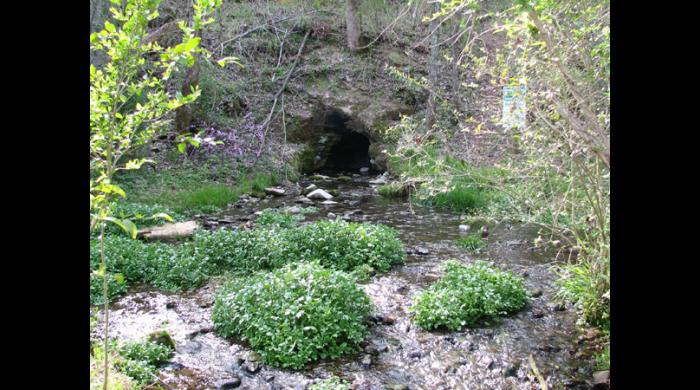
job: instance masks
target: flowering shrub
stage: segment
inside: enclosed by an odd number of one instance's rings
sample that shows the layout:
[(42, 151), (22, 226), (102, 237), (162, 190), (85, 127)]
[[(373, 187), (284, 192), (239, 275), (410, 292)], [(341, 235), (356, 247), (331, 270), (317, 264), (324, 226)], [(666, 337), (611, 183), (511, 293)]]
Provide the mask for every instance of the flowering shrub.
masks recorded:
[(365, 321), (370, 311), (370, 301), (364, 291), (355, 284), (355, 279), (345, 272), (326, 269), (319, 264), (302, 262), (290, 264), (275, 271), (257, 274), (247, 279), (233, 281), (220, 288), (215, 301), (212, 316), (216, 331), (224, 337), (235, 337), (244, 340), (259, 353), (267, 364), (282, 367), (299, 369), (309, 362), (320, 359), (335, 358), (347, 353), (357, 351), (359, 343), (364, 340), (367, 333)]
[(511, 313), (523, 307), (527, 301), (527, 297), (522, 278), (517, 277), (510, 273), (490, 266), (484, 262), (477, 262), (467, 266), (455, 261), (447, 261), (446, 266), (446, 275), (420, 294), (415, 300), (415, 304), (412, 310), (415, 314), (415, 321), (423, 328), (429, 330), (444, 326), (452, 330), (457, 330), (464, 326), (472, 326), (483, 317), (491, 317)]
[(200, 159), (206, 159), (212, 156), (218, 156), (234, 162), (246, 156), (252, 156), (259, 157), (262, 152), (260, 147), (264, 134), (264, 130), (261, 125), (255, 122), (252, 112), (247, 112), (243, 117), (239, 125), (235, 128), (224, 128), (201, 122), (190, 127), (191, 132), (201, 132), (201, 137), (215, 141), (221, 141), (221, 144), (214, 145), (213, 143), (203, 144), (196, 148), (188, 147), (188, 155)]

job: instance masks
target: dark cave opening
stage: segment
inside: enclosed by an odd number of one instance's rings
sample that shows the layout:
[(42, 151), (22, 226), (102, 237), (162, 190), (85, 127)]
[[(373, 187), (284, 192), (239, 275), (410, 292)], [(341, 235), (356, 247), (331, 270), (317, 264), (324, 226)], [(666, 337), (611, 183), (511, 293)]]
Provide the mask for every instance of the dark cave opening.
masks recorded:
[(337, 110), (329, 110), (324, 113), (322, 123), (324, 133), (328, 135), (328, 146), (327, 153), (324, 166), (319, 171), (326, 172), (340, 172), (359, 173), (362, 168), (368, 168), (371, 173), (373, 170), (369, 153), (370, 140), (365, 135), (354, 130), (356, 126), (351, 117)]
[(339, 137), (341, 138), (331, 147), (324, 169), (331, 171), (338, 171), (359, 172), (361, 168), (365, 167), (370, 168), (370, 158), (368, 152), (370, 141), (363, 135), (353, 131), (349, 131)]

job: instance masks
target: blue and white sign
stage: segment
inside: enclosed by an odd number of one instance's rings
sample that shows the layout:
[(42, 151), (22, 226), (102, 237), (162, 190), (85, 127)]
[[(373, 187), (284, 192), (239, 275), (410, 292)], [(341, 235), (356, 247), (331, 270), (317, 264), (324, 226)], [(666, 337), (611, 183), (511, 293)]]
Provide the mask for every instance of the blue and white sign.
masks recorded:
[(504, 128), (524, 127), (526, 123), (526, 107), (525, 98), (527, 91), (527, 86), (503, 86), (503, 105), (502, 118), (501, 122)]

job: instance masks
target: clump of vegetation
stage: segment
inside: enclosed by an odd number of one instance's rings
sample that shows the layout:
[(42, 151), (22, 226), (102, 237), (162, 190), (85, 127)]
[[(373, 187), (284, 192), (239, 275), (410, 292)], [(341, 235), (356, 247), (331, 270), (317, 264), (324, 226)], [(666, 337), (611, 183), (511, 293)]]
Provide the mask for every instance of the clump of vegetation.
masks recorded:
[[(97, 343), (92, 343), (90, 359), (90, 390), (104, 390), (104, 349)], [(128, 390), (138, 388), (137, 383), (123, 372), (117, 370), (113, 364), (108, 364), (108, 371), (109, 381), (108, 390)], [(109, 351), (109, 362), (114, 362), (120, 359), (118, 353), (111, 347)]]
[(239, 199), (239, 192), (235, 189), (227, 185), (221, 184), (206, 184), (197, 189), (186, 191), (174, 192), (172, 200), (175, 206), (175, 210), (182, 212), (188, 211), (190, 212), (213, 213), (224, 208), (229, 204), (234, 203)]
[[(108, 292), (108, 301), (111, 301), (125, 294), (128, 290), (128, 286), (122, 274), (115, 275), (107, 272)], [(103, 293), (103, 276), (96, 273), (98, 272), (92, 272), (90, 280), (90, 297), (91, 305), (100, 305), (104, 304)]]
[(422, 203), (435, 207), (453, 210), (456, 211), (470, 213), (485, 208), (488, 203), (489, 192), (480, 188), (458, 184), (453, 188), (444, 192), (438, 192), (431, 196), (426, 197), (422, 199)]
[(478, 233), (472, 233), (458, 239), (457, 241), (459, 245), (471, 251), (477, 251), (481, 249), (486, 246), (486, 242), (482, 239)]
[(391, 183), (380, 186), (377, 190), (380, 195), (385, 197), (392, 198), (402, 198), (408, 196), (409, 192), (406, 186), (405, 187), (402, 183), (396, 182)]
[[(380, 194), (387, 196), (398, 196), (411, 195), (419, 204), (461, 212), (470, 213), (486, 209), (498, 196), (489, 184), (492, 178), (502, 175), (501, 170), (493, 169), (475, 168), (463, 161), (441, 153), (435, 145), (428, 145), (420, 148), (400, 147), (389, 157), (389, 166), (391, 171), (400, 177), (400, 182), (379, 187)], [(401, 183), (410, 181), (421, 183), (416, 190), (412, 191)]]
[(264, 188), (272, 186), (279, 181), (278, 175), (273, 173), (257, 173), (250, 175), (225, 164), (217, 163), (213, 160), (195, 163), (185, 162), (154, 172), (124, 172), (116, 178), (124, 188), (129, 191), (131, 201), (146, 205), (159, 205), (170, 210), (175, 214), (190, 215), (201, 213), (214, 213), (237, 201), (241, 194), (251, 194), (259, 197), (264, 196)]
[(296, 226), (298, 222), (304, 219), (303, 215), (291, 214), (285, 211), (274, 210), (270, 209), (265, 209), (262, 213), (256, 220), (256, 223), (260, 226), (264, 226), (282, 228), (290, 228)]
[(596, 357), (596, 369), (599, 370), (609, 370), (610, 368), (610, 347), (608, 343), (604, 348), (602, 352)]
[(356, 285), (353, 277), (341, 271), (325, 269), (319, 263), (293, 263), (274, 271), (257, 274), (245, 280), (235, 280), (223, 286), (219, 291), (214, 304), (212, 318), (217, 332), (225, 337), (235, 337), (244, 340), (259, 353), (267, 364), (280, 367), (300, 369), (307, 363), (321, 359), (333, 359), (358, 350), (358, 345), (365, 337), (367, 333), (365, 321), (370, 312), (370, 302), (363, 290)]
[(350, 384), (346, 381), (336, 376), (333, 375), (328, 378), (317, 381), (309, 386), (309, 390), (350, 390)]
[(348, 222), (340, 220), (332, 221), (318, 221), (298, 229), (296, 233), (300, 248), (301, 258), (319, 259), (323, 265), (338, 269), (349, 271), (360, 265), (366, 264), (379, 271), (386, 272), (392, 265), (404, 263), (405, 254), (400, 241), (395, 230), (385, 225)]
[[(609, 297), (609, 272), (606, 267), (601, 267), (593, 261), (585, 260), (579, 263), (560, 266), (554, 269), (560, 276), (555, 282), (558, 287), (555, 297), (559, 300), (572, 302), (580, 317), (580, 323), (587, 323), (605, 328), (609, 327), (610, 312)], [(607, 288), (607, 299), (603, 296)]]
[(335, 221), (317, 221), (306, 226), (283, 229), (269, 225), (250, 230), (231, 232), (222, 230), (211, 233), (201, 232), (195, 236), (194, 244), (197, 248), (197, 256), (204, 257), (215, 266), (229, 269), (248, 270), (273, 269), (298, 260), (302, 258), (319, 260), (322, 265), (336, 269), (350, 271), (359, 266), (367, 265), (381, 271), (387, 271), (392, 265), (404, 263), (405, 254), (394, 230), (386, 226), (348, 222), (337, 220)]
[[(135, 202), (120, 202), (115, 205), (113, 213), (114, 217), (121, 219), (128, 219), (135, 223), (140, 228), (161, 225), (169, 221), (163, 216), (168, 215), (172, 221), (179, 222), (186, 220), (185, 216), (181, 215), (170, 208), (157, 203), (151, 204), (147, 204)], [(113, 224), (105, 228), (108, 233), (117, 234), (125, 234), (124, 230)]]
[[(126, 292), (127, 286), (136, 283), (146, 283), (166, 291), (177, 291), (201, 286), (208, 278), (212, 271), (210, 263), (197, 256), (192, 245), (188, 243), (177, 246), (161, 243), (147, 243), (121, 236), (106, 235), (104, 239), (105, 253), (105, 258), (113, 273), (123, 275), (124, 283), (108, 279), (109, 295), (110, 300), (119, 296)], [(91, 240), (91, 270), (97, 270), (100, 263), (100, 242), (96, 240)], [(99, 288), (91, 280), (91, 302), (101, 302)]]
[(174, 351), (170, 346), (149, 341), (138, 341), (136, 342), (127, 342), (120, 347), (118, 352), (121, 358), (115, 362), (115, 367), (141, 385), (146, 385), (152, 383), (157, 380), (158, 364), (167, 361), (172, 355)]
[(282, 229), (269, 225), (250, 230), (232, 232), (223, 230), (210, 233), (202, 232), (196, 234), (193, 245), (197, 248), (196, 255), (204, 258), (216, 267), (224, 267), (230, 269), (249, 270), (272, 269), (296, 261), (301, 258), (318, 259), (324, 266), (349, 271), (361, 265), (367, 265), (384, 272), (395, 264), (401, 264), (405, 257), (401, 242), (397, 239), (395, 230), (382, 225), (351, 223), (343, 221), (318, 221), (305, 226)]
[(444, 326), (451, 330), (458, 330), (464, 326), (474, 326), (478, 320), (487, 317), (494, 317), (511, 313), (520, 309), (526, 304), (527, 296), (522, 279), (509, 272), (500, 270), (480, 261), (470, 265), (464, 265), (455, 261), (449, 261), (445, 263), (447, 274), (420, 294), (416, 299), (412, 309), (415, 313), (415, 321), (423, 328), (429, 330)]
[[(119, 235), (105, 235), (105, 259), (114, 275), (108, 281), (109, 300), (114, 299), (126, 293), (128, 286), (137, 283), (146, 283), (162, 290), (175, 292), (200, 287), (209, 277), (227, 272), (234, 273), (274, 269), (302, 259), (317, 259), (322, 265), (339, 270), (351, 271), (359, 267), (366, 267), (365, 271), (370, 270), (386, 271), (393, 265), (403, 263), (405, 256), (401, 243), (394, 230), (386, 226), (338, 221), (318, 221), (306, 226), (289, 226), (297, 216), (270, 212), (265, 214), (263, 226), (249, 230), (233, 231), (222, 229), (214, 231), (196, 231), (192, 240), (175, 245), (156, 242), (149, 243)], [(101, 260), (99, 239), (92, 239), (91, 244), (91, 271), (98, 270)], [(91, 281), (91, 303), (102, 302), (101, 292), (96, 276)]]
[(363, 264), (354, 268), (352, 273), (356, 278), (359, 281), (363, 282), (369, 280), (371, 276), (373, 276), (377, 271), (371, 266), (367, 264)]

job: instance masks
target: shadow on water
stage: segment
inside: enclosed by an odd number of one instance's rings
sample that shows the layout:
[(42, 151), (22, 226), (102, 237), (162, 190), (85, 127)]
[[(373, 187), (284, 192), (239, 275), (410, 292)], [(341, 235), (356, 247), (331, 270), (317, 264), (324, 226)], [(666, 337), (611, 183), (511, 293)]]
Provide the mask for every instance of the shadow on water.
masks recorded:
[[(322, 189), (338, 189), (337, 205), (316, 205), (318, 212), (307, 215), (306, 221), (325, 218), (330, 213), (347, 220), (385, 224), (397, 229), (408, 254), (406, 264), (374, 277), (362, 285), (375, 307), (369, 335), (362, 352), (337, 361), (316, 363), (301, 371), (282, 370), (262, 365), (256, 373), (246, 371), (250, 359), (240, 363), (238, 358), (247, 359), (250, 352), (244, 345), (220, 338), (212, 332), (211, 309), (215, 291), (222, 279), (214, 279), (200, 289), (179, 295), (150, 291), (134, 292), (118, 300), (110, 314), (111, 334), (122, 339), (138, 339), (157, 329), (168, 329), (177, 344), (174, 369), (165, 368), (161, 373), (161, 379), (173, 388), (192, 389), (214, 388), (237, 375), (241, 380), (240, 389), (304, 389), (316, 378), (324, 378), (334, 374), (352, 382), (355, 389), (382, 389), (392, 385), (404, 385), (411, 389), (540, 389), (539, 385), (529, 367), (528, 356), (532, 354), (540, 372), (546, 377), (551, 388), (590, 388), (584, 381), (591, 376), (591, 351), (583, 351), (577, 341), (579, 335), (573, 310), (552, 304), (554, 276), (549, 270), (557, 251), (532, 248), (532, 241), (537, 235), (537, 228), (505, 223), (491, 226), (484, 253), (474, 255), (458, 246), (456, 240), (461, 236), (459, 225), (464, 223), (457, 214), (411, 205), (406, 200), (388, 200), (377, 195), (375, 186), (369, 184), (367, 177), (355, 176), (351, 182), (332, 180), (313, 182)], [(447, 258), (468, 262), (478, 259), (486, 259), (523, 276), (528, 290), (533, 295), (527, 307), (514, 315), (495, 321), (485, 321), (479, 327), (455, 332), (425, 332), (412, 323), (409, 312), (414, 296), (442, 275), (441, 265)], [(226, 220), (247, 221), (254, 212), (269, 208), (295, 206), (295, 196), (244, 201), (216, 217)], [(478, 231), (480, 223), (472, 223), (470, 231)], [(95, 338), (102, 332), (98, 323), (94, 331)], [(305, 178), (300, 184), (302, 188), (312, 182)]]

